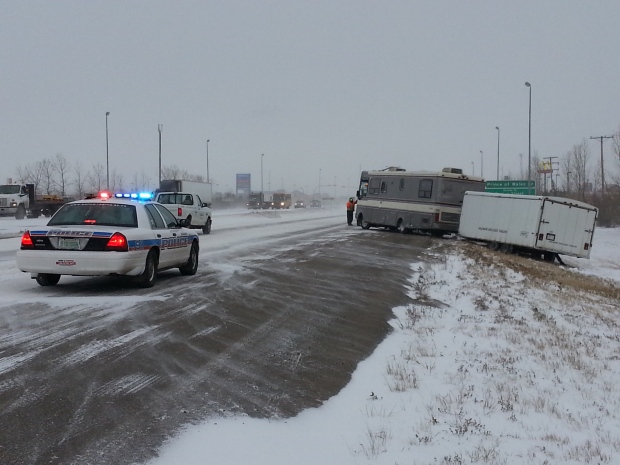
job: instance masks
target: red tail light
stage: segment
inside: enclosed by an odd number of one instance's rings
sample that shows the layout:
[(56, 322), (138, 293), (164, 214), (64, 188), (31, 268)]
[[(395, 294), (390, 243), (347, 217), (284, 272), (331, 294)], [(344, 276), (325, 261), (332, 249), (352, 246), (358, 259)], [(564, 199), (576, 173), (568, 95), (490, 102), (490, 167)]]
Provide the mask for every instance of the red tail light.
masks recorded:
[(22, 235), (21, 244), (21, 249), (34, 249), (34, 244), (30, 235), (29, 231), (27, 231)]
[(112, 235), (109, 240), (105, 248), (106, 251), (128, 251), (128, 246), (126, 238), (123, 234), (117, 232)]
[(182, 209), (181, 207), (178, 207), (178, 212), (177, 216), (179, 216), (179, 217), (183, 216)]

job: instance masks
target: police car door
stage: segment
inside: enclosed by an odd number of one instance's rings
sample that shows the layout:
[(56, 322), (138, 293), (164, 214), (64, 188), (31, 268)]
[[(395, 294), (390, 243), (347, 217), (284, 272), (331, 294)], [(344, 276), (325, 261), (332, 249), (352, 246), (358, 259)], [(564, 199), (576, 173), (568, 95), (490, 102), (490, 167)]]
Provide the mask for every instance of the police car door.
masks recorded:
[(185, 263), (189, 257), (189, 246), (187, 232), (186, 230), (181, 230), (175, 216), (167, 209), (161, 205), (154, 205), (163, 218), (166, 224), (167, 237), (162, 240), (162, 252), (165, 248), (169, 253), (171, 261), (168, 266), (174, 266)]
[(152, 230), (160, 248), (159, 267), (164, 268), (172, 265), (176, 261), (175, 250), (167, 245), (169, 245), (172, 234), (166, 223), (159, 209), (153, 204), (148, 204), (144, 206), (149, 214), (149, 218)]

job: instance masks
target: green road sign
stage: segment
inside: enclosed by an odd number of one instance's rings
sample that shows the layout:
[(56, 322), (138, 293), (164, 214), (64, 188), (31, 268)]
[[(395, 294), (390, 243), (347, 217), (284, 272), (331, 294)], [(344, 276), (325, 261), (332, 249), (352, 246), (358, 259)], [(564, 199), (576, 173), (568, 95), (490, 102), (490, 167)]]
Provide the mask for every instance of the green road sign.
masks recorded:
[(535, 195), (535, 181), (521, 180), (510, 180), (506, 181), (487, 181), (485, 187), (485, 192), (524, 195)]

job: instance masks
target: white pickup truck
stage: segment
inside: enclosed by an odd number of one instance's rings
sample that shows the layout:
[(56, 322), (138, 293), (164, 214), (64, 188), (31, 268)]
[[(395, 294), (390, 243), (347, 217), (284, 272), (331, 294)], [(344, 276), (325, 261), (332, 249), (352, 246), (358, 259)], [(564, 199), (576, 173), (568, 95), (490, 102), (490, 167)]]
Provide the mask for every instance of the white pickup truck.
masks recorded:
[(156, 196), (155, 201), (163, 205), (178, 219), (187, 219), (189, 224), (188, 228), (198, 229), (202, 229), (203, 234), (210, 234), (212, 222), (212, 212), (210, 207), (202, 200), (198, 194), (186, 192), (159, 192)]

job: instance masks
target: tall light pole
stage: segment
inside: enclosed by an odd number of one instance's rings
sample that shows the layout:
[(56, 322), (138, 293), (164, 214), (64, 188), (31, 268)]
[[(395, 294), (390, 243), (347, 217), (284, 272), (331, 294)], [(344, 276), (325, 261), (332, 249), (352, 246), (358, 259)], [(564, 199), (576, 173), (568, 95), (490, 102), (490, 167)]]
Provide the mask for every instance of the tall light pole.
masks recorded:
[(162, 124), (158, 124), (159, 142), (159, 182), (158, 189), (161, 185), (161, 175), (162, 171), (161, 160), (161, 134), (163, 130), (163, 126)]
[(263, 160), (264, 154), (261, 154), (261, 195), (263, 192)]
[(497, 133), (497, 180), (500, 180), (499, 176), (500, 162), (500, 129), (497, 125), (496, 127)]
[(318, 186), (319, 192), (319, 198), (321, 198), (321, 173), (322, 169), (320, 169), (319, 172), (319, 182)]
[(110, 187), (109, 180), (109, 155), (108, 134), (108, 116), (110, 115), (110, 111), (105, 113), (106, 119), (106, 183), (107, 189), (108, 191)]
[(485, 177), (483, 175), (483, 152), (484, 151), (480, 150), (481, 158), (481, 177)]
[(209, 183), (209, 143), (210, 141), (211, 140), (207, 139), (206, 144), (206, 149), (207, 173), (207, 183)]
[(525, 82), (525, 86), (529, 87), (529, 101), (528, 134), (528, 193), (530, 188), (529, 183), (531, 180), (531, 99), (531, 85), (529, 82)]
[(472, 167), (472, 175), (475, 175), (475, 166), (474, 161), (471, 161)]

